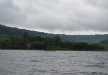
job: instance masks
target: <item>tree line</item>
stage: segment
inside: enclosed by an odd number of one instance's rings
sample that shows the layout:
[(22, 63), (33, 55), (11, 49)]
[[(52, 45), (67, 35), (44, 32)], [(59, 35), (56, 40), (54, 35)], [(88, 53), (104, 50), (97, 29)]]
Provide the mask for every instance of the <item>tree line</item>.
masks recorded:
[(54, 38), (46, 37), (37, 36), (33, 37), (29, 36), (29, 35), (28, 33), (24, 33), (22, 37), (9, 36), (4, 38), (0, 38), (0, 49), (26, 49), (30, 50), (33, 49), (37, 50), (35, 49), (44, 50), (104, 50), (104, 46), (103, 46), (99, 44), (92, 44), (84, 43), (66, 42), (62, 41), (60, 37), (58, 36), (52, 37)]

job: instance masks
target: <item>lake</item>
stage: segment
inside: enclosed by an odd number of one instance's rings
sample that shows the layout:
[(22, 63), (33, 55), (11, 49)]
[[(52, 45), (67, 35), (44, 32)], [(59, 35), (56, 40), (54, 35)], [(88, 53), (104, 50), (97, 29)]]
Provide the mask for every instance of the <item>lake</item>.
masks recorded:
[(80, 51), (34, 51), (14, 50), (0, 50), (0, 75), (108, 75), (108, 52), (100, 52)]

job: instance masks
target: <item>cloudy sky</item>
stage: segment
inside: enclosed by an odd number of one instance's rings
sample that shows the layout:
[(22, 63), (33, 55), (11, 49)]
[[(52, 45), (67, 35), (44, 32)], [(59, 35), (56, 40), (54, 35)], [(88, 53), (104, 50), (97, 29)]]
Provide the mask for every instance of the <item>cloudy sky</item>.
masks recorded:
[(108, 31), (108, 0), (0, 0), (0, 22), (1, 24), (5, 24), (9, 26), (13, 26), (21, 28), (26, 28), (26, 29), (42, 31), (56, 33), (74, 34), (84, 34), (107, 33)]

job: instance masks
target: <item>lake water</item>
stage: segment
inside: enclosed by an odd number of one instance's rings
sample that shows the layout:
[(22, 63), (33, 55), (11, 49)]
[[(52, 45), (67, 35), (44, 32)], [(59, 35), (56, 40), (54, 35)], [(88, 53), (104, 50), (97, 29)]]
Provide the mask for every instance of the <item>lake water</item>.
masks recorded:
[(108, 75), (108, 52), (89, 52), (83, 51), (28, 51), (8, 50), (2, 51), (4, 50), (0, 50), (0, 75)]

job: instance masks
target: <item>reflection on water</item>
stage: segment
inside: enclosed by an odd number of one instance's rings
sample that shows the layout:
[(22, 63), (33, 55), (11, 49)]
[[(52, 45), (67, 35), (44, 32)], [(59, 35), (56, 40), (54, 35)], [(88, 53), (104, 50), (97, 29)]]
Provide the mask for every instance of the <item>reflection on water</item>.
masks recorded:
[(76, 51), (58, 51), (54, 52), (54, 51), (22, 51), (10, 51), (12, 50), (6, 51), (6, 50), (4, 51), (0, 50), (0, 75), (108, 75), (108, 53), (106, 52), (88, 52), (82, 51), (84, 52)]

